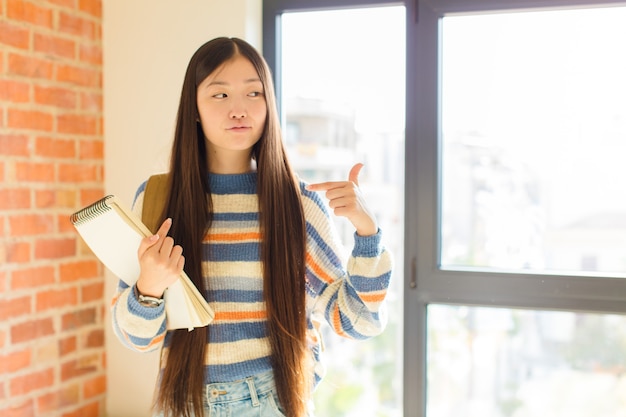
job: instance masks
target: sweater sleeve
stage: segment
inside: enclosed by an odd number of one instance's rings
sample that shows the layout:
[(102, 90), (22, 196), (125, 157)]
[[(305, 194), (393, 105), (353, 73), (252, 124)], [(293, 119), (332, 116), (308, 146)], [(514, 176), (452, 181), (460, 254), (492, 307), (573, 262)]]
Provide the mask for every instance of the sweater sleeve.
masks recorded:
[[(119, 280), (116, 292), (113, 297), (111, 307), (111, 316), (114, 333), (123, 344), (133, 350), (144, 352), (152, 351), (158, 349), (164, 339), (166, 331), (166, 317), (164, 303), (157, 307), (146, 307), (139, 303), (135, 286), (129, 286), (124, 281)], [(134, 200), (132, 211), (140, 217), (143, 204), (143, 194), (145, 190), (145, 183), (139, 187)]]
[(342, 246), (327, 208), (319, 195), (302, 188), (307, 232), (306, 276), (307, 280), (307, 295), (310, 299), (313, 317), (322, 317), (338, 335), (355, 339), (365, 339), (379, 334), (383, 331), (387, 321), (385, 299), (390, 280), (392, 267), (392, 257), (382, 244), (382, 235), (380, 229), (376, 235), (362, 237), (354, 233), (354, 245), (350, 255), (342, 256)]

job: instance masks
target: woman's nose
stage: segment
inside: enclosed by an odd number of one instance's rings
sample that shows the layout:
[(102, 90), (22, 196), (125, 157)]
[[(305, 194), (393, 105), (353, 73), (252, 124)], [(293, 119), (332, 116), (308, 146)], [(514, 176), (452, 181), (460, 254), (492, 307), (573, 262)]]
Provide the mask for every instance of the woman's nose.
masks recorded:
[(230, 118), (233, 119), (240, 119), (246, 117), (247, 112), (246, 111), (243, 105), (239, 104), (240, 103), (235, 103), (232, 108), (230, 112)]

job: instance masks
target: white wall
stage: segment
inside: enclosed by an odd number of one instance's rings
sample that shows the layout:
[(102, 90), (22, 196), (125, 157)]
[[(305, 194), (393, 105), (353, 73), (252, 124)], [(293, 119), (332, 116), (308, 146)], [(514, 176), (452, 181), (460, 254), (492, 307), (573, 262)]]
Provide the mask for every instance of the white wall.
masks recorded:
[[(256, 47), (261, 48), (261, 0), (186, 0), (182, 1), (162, 0), (103, 0), (103, 9), (105, 181), (106, 194), (115, 194), (130, 206), (136, 187), (152, 173), (166, 171), (176, 112), (185, 69), (192, 54), (203, 42), (218, 36), (234, 36), (246, 39)], [(112, 332), (108, 313), (106, 318), (107, 374), (107, 417), (148, 417), (158, 368), (158, 353), (139, 354), (123, 347)], [(106, 298), (110, 299), (115, 288), (116, 279), (108, 273)]]

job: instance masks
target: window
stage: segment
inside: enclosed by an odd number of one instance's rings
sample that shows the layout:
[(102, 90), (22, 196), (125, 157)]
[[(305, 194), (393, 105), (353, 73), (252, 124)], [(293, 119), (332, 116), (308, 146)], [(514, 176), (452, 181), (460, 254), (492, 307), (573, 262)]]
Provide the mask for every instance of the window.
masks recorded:
[[(406, 19), (406, 116), (404, 148), (404, 212), (403, 289), (404, 299), (402, 382), (402, 408), (404, 417), (472, 417), (605, 416), (620, 414), (626, 399), (623, 393), (626, 337), (620, 329), (626, 324), (626, 235), (624, 227), (626, 177), (621, 160), (626, 142), (625, 62), (620, 49), (625, 38), (623, 1), (561, 0), (414, 0), (403, 2)], [(264, 1), (264, 51), (271, 63), (282, 54), (277, 21), (285, 12), (379, 6), (381, 2), (328, 0)], [(315, 40), (323, 30), (317, 28), (308, 35)], [(275, 68), (277, 78), (282, 80), (284, 68)], [(384, 32), (374, 24), (371, 31)], [(343, 25), (351, 27), (349, 16)]]
[(626, 166), (621, 159), (626, 153), (626, 56), (621, 51), (626, 34), (626, 7), (540, 11), (445, 17), (441, 20), (442, 76), (442, 193), (441, 262), (443, 266), (586, 273), (623, 274), (626, 269), (626, 186)]
[[(282, 76), (278, 81), (286, 145), (293, 167), (304, 180), (312, 182), (344, 180), (355, 162), (365, 163), (360, 178), (360, 186), (384, 233), (386, 246), (394, 255), (395, 263), (402, 264), (403, 236), (403, 172), (405, 85), (405, 8), (395, 5), (353, 9), (290, 11), (282, 13), (277, 27), (282, 35), (278, 42), (282, 58), (276, 69)], [(369, 416), (375, 409), (377, 417), (401, 416), (402, 405), (402, 272), (398, 268), (394, 273), (388, 293), (388, 323), (384, 334), (363, 342), (347, 340), (336, 335), (325, 325), (321, 327), (325, 348), (323, 354), (327, 372), (314, 395), (316, 413), (321, 416)], [(354, 228), (345, 218), (335, 217), (336, 224), (346, 248), (350, 248), (353, 241)]]

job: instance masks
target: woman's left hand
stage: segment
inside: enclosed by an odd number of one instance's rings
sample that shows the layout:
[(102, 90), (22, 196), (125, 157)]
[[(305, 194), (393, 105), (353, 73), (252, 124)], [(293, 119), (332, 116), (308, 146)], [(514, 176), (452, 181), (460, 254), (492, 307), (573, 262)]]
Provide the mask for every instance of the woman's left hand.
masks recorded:
[(359, 188), (358, 176), (363, 166), (363, 163), (357, 163), (352, 168), (348, 176), (348, 181), (334, 181), (306, 185), (306, 189), (312, 191), (325, 191), (325, 195), (329, 202), (329, 206), (333, 210), (335, 215), (345, 217), (353, 224), (356, 229), (357, 234), (361, 236), (369, 236), (378, 233), (378, 226), (374, 215), (368, 208)]

